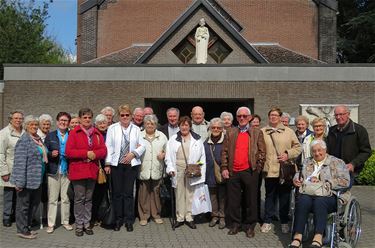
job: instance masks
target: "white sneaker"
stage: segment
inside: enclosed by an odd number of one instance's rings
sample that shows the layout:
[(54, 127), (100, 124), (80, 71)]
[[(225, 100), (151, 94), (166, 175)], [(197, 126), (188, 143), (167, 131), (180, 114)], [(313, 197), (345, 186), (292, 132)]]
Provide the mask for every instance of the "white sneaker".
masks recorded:
[(54, 231), (54, 227), (52, 226), (48, 226), (46, 230), (46, 231), (48, 234), (52, 234)]
[(289, 233), (289, 225), (287, 224), (281, 224), (281, 227), (282, 233), (286, 234)]
[(264, 223), (261, 228), (261, 232), (263, 233), (267, 233), (272, 229), (271, 224), (265, 223)]
[(63, 227), (68, 231), (72, 231), (73, 229), (72, 225), (68, 224), (64, 224)]
[(155, 223), (159, 224), (163, 224), (163, 220), (161, 218), (157, 218), (153, 220), (155, 221)]

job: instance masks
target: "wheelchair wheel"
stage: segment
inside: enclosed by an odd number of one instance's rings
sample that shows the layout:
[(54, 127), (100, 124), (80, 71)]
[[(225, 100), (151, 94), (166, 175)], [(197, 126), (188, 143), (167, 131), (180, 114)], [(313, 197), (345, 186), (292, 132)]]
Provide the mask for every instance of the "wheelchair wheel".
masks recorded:
[(343, 230), (346, 243), (350, 245), (350, 247), (355, 247), (360, 237), (361, 233), (361, 213), (360, 206), (358, 202), (355, 197), (352, 197), (347, 205), (346, 205), (344, 214), (343, 218), (344, 224), (344, 230)]
[(352, 248), (352, 246), (345, 242), (339, 242), (338, 247), (339, 248)]

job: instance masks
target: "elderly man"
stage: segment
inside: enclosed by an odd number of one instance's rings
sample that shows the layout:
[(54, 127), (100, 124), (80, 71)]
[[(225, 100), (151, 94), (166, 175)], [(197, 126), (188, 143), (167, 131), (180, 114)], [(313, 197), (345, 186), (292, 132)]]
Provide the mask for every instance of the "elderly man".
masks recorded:
[(251, 112), (249, 108), (245, 107), (241, 107), (237, 110), (236, 115), (239, 126), (228, 129), (226, 137), (223, 144), (222, 154), (222, 162), (221, 169), (223, 178), (228, 179), (227, 184), (227, 200), (228, 204), (227, 209), (228, 226), (230, 229), (228, 235), (234, 235), (239, 232), (241, 223), (241, 199), (243, 193), (245, 205), (245, 217), (243, 221), (243, 228), (246, 232), (246, 237), (251, 238), (255, 236), (254, 229), (257, 222), (257, 204), (258, 178), (263, 166), (265, 160), (266, 152), (265, 144), (262, 132), (257, 128), (250, 128), (249, 122), (251, 118)]
[(180, 112), (178, 108), (170, 107), (166, 112), (168, 123), (167, 123), (160, 127), (160, 131), (164, 133), (167, 137), (168, 139), (179, 131), (178, 122), (180, 114)]
[(142, 130), (143, 130), (143, 120), (145, 115), (144, 112), (143, 108), (138, 107), (134, 109), (132, 119), (133, 123), (137, 126)]
[(362, 169), (366, 161), (371, 155), (371, 147), (369, 141), (369, 137), (366, 129), (361, 125), (354, 122), (350, 119), (350, 111), (347, 106), (343, 105), (335, 106), (334, 113), (337, 124), (331, 127), (328, 135), (327, 140), (328, 152), (332, 155), (343, 160), (346, 164), (348, 168), (351, 173), (351, 178), (353, 184), (354, 176), (358, 175)]
[(115, 110), (112, 107), (108, 106), (104, 108), (100, 111), (101, 113), (102, 114), (106, 116), (108, 125), (109, 126), (114, 123), (113, 118), (115, 114)]
[(205, 115), (205, 114), (202, 107), (198, 106), (194, 106), (191, 112), (192, 122), (193, 122), (192, 126), (192, 130), (196, 133), (200, 135), (202, 142), (203, 142), (207, 139), (208, 135), (208, 129), (209, 123), (204, 119)]
[(9, 182), (10, 176), (13, 168), (14, 158), (14, 151), (16, 143), (24, 132), (22, 125), (24, 117), (23, 112), (19, 111), (15, 111), (10, 113), (9, 118), (9, 125), (4, 128), (0, 132), (0, 186), (4, 186), (3, 201), (4, 206), (3, 209), (3, 227), (10, 227), (15, 214), (16, 200), (16, 193), (14, 187), (14, 185)]

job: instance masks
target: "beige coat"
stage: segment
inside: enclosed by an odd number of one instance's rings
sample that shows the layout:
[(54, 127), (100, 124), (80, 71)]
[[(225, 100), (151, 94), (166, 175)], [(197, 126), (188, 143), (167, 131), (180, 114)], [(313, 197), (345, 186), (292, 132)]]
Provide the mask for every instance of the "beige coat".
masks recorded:
[[(14, 152), (15, 146), (17, 142), (24, 132), (24, 130), (23, 129), (21, 134), (19, 134), (14, 130), (10, 124), (7, 127), (3, 128), (0, 132), (0, 177), (5, 175), (10, 175), (12, 171), (13, 167), (14, 159)], [(0, 186), (11, 187), (15, 187), (9, 181), (5, 182), (0, 178)]]
[(293, 130), (287, 127), (280, 123), (275, 129), (269, 126), (262, 128), (262, 131), (264, 135), (264, 139), (266, 144), (266, 159), (264, 169), (265, 172), (267, 172), (266, 177), (271, 178), (275, 178), (279, 177), (280, 165), (277, 158), (277, 154), (271, 139), (270, 134), (272, 133), (273, 138), (278, 152), (281, 154), (285, 152), (288, 154), (288, 159), (294, 159), (298, 157), (302, 150), (302, 148), (298, 140), (298, 139)]
[(140, 168), (140, 172), (139, 179), (142, 180), (147, 180), (151, 179), (154, 180), (158, 180), (162, 178), (164, 165), (164, 160), (159, 160), (157, 157), (158, 154), (166, 151), (166, 147), (168, 140), (166, 136), (161, 132), (157, 130), (155, 132), (155, 138), (151, 140), (146, 138), (146, 132), (147, 131), (143, 130), (140, 135), (144, 142), (146, 148), (144, 153), (141, 159), (142, 163)]

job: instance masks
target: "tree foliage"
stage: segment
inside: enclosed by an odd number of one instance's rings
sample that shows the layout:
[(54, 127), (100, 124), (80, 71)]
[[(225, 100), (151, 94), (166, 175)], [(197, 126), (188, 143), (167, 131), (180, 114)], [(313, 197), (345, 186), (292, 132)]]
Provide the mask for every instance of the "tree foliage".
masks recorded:
[(339, 0), (339, 14), (337, 19), (338, 25), (338, 41), (337, 43), (339, 54), (344, 62), (355, 63), (375, 62), (375, 1), (371, 0)]
[[(46, 20), (48, 17), (48, 2), (44, 1), (41, 5), (37, 5), (34, 0), (27, 1), (15, 0), (0, 0), (0, 67), (5, 63), (43, 63), (48, 64), (67, 63), (66, 54), (63, 48), (56, 43), (53, 39), (45, 35), (46, 24)], [(2, 77), (1, 69), (0, 68), (0, 80)]]

